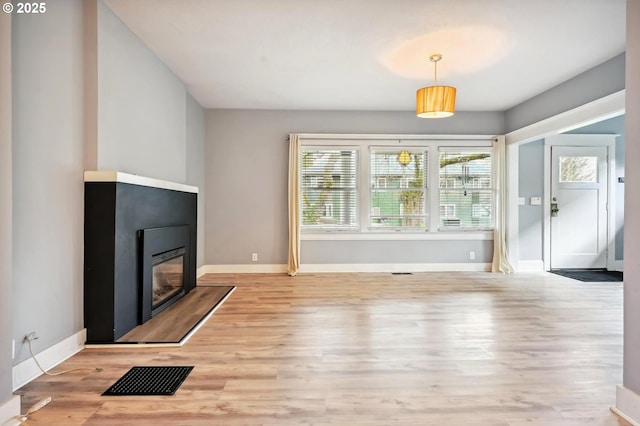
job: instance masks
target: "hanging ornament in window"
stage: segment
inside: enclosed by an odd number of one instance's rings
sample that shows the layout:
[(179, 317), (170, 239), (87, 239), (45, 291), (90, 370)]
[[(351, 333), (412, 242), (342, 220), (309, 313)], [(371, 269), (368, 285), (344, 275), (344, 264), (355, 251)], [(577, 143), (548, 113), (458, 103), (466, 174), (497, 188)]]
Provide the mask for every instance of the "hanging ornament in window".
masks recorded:
[(404, 150), (398, 154), (398, 161), (400, 165), (404, 166), (408, 165), (411, 161), (411, 155), (408, 151)]

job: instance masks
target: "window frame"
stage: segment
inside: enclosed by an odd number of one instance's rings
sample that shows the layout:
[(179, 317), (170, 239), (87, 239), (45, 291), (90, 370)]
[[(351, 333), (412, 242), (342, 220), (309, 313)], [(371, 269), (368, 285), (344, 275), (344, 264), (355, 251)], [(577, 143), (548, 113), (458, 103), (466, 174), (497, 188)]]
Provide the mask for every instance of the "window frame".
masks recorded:
[[(372, 211), (374, 207), (372, 205), (373, 194), (376, 190), (385, 189), (390, 192), (400, 192), (409, 189), (409, 182), (410, 178), (404, 176), (399, 179), (399, 185), (397, 188), (386, 186), (382, 188), (372, 186), (371, 181), (375, 178), (372, 175), (372, 170), (369, 169), (368, 176), (368, 184), (367, 189), (369, 193), (367, 199), (370, 214), (365, 222), (369, 232), (416, 232), (421, 233), (429, 230), (429, 178), (428, 174), (429, 170), (429, 157), (430, 153), (428, 148), (422, 146), (414, 147), (401, 147), (389, 145), (384, 145), (372, 144), (367, 147), (369, 156), (368, 163), (370, 169), (371, 164), (372, 153), (389, 151), (394, 152), (407, 151), (412, 154), (420, 153), (423, 157), (423, 165), (426, 169), (427, 174), (423, 174), (423, 185), (420, 189), (424, 192), (424, 228), (416, 226), (400, 226), (396, 227), (390, 226), (381, 226), (377, 227), (372, 224)], [(403, 216), (403, 206), (401, 203), (399, 216)], [(380, 177), (375, 177), (376, 183)], [(424, 160), (426, 156), (426, 163)]]
[[(304, 150), (313, 151), (353, 151), (356, 153), (355, 166), (355, 210), (354, 214), (355, 220), (355, 225), (337, 225), (333, 226), (321, 225), (306, 225), (302, 223), (303, 217), (303, 186), (304, 178), (302, 166), (300, 167), (299, 174), (299, 201), (300, 209), (299, 213), (300, 221), (300, 230), (302, 234), (309, 234), (321, 232), (325, 233), (346, 232), (359, 232), (361, 226), (359, 211), (362, 209), (360, 203), (361, 199), (360, 195), (361, 189), (360, 175), (361, 173), (360, 166), (361, 160), (360, 156), (361, 150), (359, 146), (325, 145), (311, 145), (301, 144), (300, 149), (300, 161), (302, 161), (302, 154)], [(331, 204), (332, 214), (335, 206), (331, 203), (324, 203), (321, 208), (322, 213), (322, 217), (327, 217), (326, 212), (327, 204)], [(317, 182), (314, 186), (318, 186), (318, 178), (314, 176), (311, 178)]]
[[(326, 230), (320, 229), (301, 229), (301, 240), (426, 240), (492, 240), (494, 235), (496, 193), (494, 180), (491, 200), (494, 218), (492, 228), (472, 229), (467, 228), (457, 229), (439, 229), (440, 222), (439, 199), (440, 194), (439, 181), (439, 161), (441, 149), (456, 151), (463, 149), (470, 150), (486, 149), (493, 154), (493, 146), (497, 136), (490, 135), (391, 135), (369, 134), (311, 134), (300, 134), (300, 149), (316, 148), (321, 149), (345, 149), (349, 148), (358, 150), (358, 206), (357, 217), (358, 227), (353, 229)], [(397, 149), (416, 149), (425, 148), (428, 157), (427, 170), (427, 210), (428, 221), (426, 229), (395, 230), (395, 228), (369, 228), (369, 223), (371, 214), (370, 193), (370, 150), (374, 147), (383, 147)], [(495, 179), (496, 163), (492, 160), (492, 179)]]
[[(463, 153), (467, 152), (472, 153), (486, 152), (491, 156), (490, 187), (476, 186), (473, 178), (468, 188), (449, 188), (451, 187), (440, 188), (439, 184), (440, 174), (440, 167), (438, 167), (438, 200), (437, 204), (440, 205), (440, 189), (451, 192), (466, 192), (489, 193), (490, 195), (491, 226), (465, 226), (443, 225), (439, 216), (438, 221), (438, 232), (464, 232), (489, 231), (493, 232), (495, 228), (496, 202), (496, 191), (495, 187), (496, 171), (496, 167), (494, 153), (492, 147), (482, 147), (478, 146), (470, 147), (442, 146), (438, 148), (438, 165), (440, 160), (440, 154), (448, 152)], [(470, 211), (473, 213), (473, 203)], [(488, 204), (486, 203), (475, 203), (478, 204)], [(472, 218), (476, 217), (472, 213)], [(480, 180), (485, 178), (476, 178)]]

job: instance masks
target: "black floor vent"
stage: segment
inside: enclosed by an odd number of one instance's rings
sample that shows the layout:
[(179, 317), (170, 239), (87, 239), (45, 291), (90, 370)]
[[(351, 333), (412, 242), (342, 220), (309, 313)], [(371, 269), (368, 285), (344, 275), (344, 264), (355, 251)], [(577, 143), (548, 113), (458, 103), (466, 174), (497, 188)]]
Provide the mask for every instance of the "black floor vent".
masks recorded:
[(194, 366), (171, 366), (149, 367), (141, 367), (137, 366), (132, 368), (101, 395), (111, 395), (115, 396), (132, 395), (173, 395), (177, 390), (192, 370)]
[(413, 273), (409, 272), (393, 272), (390, 274), (395, 275), (413, 275)]

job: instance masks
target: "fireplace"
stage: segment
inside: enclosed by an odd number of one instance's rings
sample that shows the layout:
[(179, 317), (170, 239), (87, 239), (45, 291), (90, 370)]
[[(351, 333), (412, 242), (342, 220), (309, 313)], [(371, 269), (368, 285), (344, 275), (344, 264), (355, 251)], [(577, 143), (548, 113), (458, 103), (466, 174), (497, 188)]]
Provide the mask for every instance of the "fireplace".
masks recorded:
[[(168, 291), (169, 297), (165, 302), (153, 301), (153, 276), (154, 256), (184, 248), (182, 259), (175, 259), (165, 266), (172, 270), (179, 270), (182, 261), (183, 289), (186, 295), (196, 286), (197, 214), (198, 188), (192, 186), (113, 171), (86, 171), (85, 175), (84, 258), (84, 321), (87, 332), (87, 344), (113, 343), (156, 313), (155, 308), (166, 308), (182, 297), (181, 291)], [(164, 274), (162, 266), (159, 273)]]
[(190, 230), (188, 225), (145, 229), (138, 231), (140, 254), (139, 262), (140, 280), (140, 311), (139, 325), (144, 323), (177, 301), (186, 294), (185, 279), (187, 275), (187, 269), (189, 254), (189, 242)]

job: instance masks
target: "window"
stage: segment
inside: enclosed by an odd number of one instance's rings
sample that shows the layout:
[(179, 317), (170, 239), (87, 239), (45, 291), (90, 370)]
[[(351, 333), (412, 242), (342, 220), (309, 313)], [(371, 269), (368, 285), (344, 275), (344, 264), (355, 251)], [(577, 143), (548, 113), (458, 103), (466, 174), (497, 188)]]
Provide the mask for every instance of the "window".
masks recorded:
[[(426, 192), (426, 164), (427, 154), (424, 149), (408, 151), (389, 148), (371, 148), (370, 153), (370, 199), (371, 213), (369, 225), (372, 228), (413, 229), (426, 229), (427, 225)], [(385, 186), (378, 185), (383, 180), (387, 182)], [(401, 151), (403, 156), (401, 163), (400, 159)]]
[(455, 204), (441, 204), (440, 207), (440, 217), (445, 217), (449, 218), (451, 217), (455, 217)]
[[(300, 209), (301, 231), (305, 233), (340, 232), (357, 234), (434, 234), (447, 231), (468, 232), (493, 230), (495, 206), (495, 188), (492, 152), (492, 142), (486, 139), (462, 139), (458, 142), (447, 138), (439, 139), (391, 141), (387, 139), (330, 138), (319, 137), (302, 144), (299, 157)], [(308, 238), (333, 239), (330, 235), (316, 235)], [(398, 239), (422, 239), (416, 235), (406, 235)], [(435, 238), (456, 239), (450, 232), (448, 236)], [(394, 239), (389, 235), (384, 235), (381, 239)], [(346, 236), (342, 239), (361, 238)]]
[[(490, 150), (483, 150), (441, 149), (439, 167), (440, 190), (439, 195), (440, 207), (440, 229), (489, 229), (493, 227), (493, 218), (492, 209), (493, 203), (492, 156)], [(452, 204), (454, 215), (449, 214)]]
[(571, 157), (566, 157), (562, 156), (559, 158), (560, 176), (559, 182), (563, 183), (568, 182), (593, 183), (598, 182), (598, 157), (577, 156)]
[(323, 148), (303, 147), (300, 156), (301, 207), (302, 211), (302, 229), (330, 230), (351, 229), (357, 229), (358, 225), (357, 217), (358, 205), (358, 151), (354, 149)]

